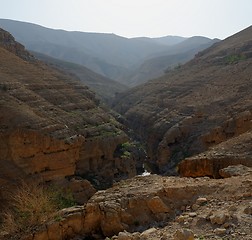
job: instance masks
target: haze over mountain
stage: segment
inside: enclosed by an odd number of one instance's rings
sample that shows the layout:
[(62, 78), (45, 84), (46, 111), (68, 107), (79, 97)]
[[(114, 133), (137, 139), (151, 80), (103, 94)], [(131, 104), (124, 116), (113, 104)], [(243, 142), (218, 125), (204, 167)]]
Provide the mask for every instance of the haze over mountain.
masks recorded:
[[(156, 66), (151, 69), (153, 77), (159, 76), (165, 68), (172, 67), (178, 63), (183, 62), (193, 57), (196, 52), (204, 47), (210, 46), (212, 42), (209, 38), (195, 37), (187, 39), (182, 37), (174, 36), (169, 36), (158, 38), (134, 38), (130, 39), (118, 36), (114, 34), (91, 33), (79, 32), (69, 32), (61, 30), (56, 30), (50, 29), (34, 24), (10, 20), (0, 19), (0, 26), (12, 33), (18, 41), (25, 45), (27, 49), (44, 54), (66, 61), (76, 63), (84, 66), (102, 75), (120, 82), (124, 84), (137, 85), (150, 79), (150, 76), (141, 74), (142, 70), (140, 66), (147, 60), (154, 57), (180, 54), (180, 57), (174, 57), (174, 62), (167, 61), (168, 65), (164, 68), (164, 64), (154, 63)], [(138, 81), (138, 74), (142, 75)], [(191, 54), (186, 53), (191, 50)], [(181, 56), (183, 52), (186, 56)], [(153, 58), (151, 61), (157, 62)]]
[[(143, 59), (138, 62), (145, 61), (142, 68), (155, 72), (161, 68), (167, 70), (163, 76), (121, 93), (125, 86), (91, 71), (82, 65), (50, 57), (42, 53), (33, 52), (35, 57), (31, 54), (6, 31), (0, 28), (0, 214), (0, 239), (58, 240), (67, 239), (129, 239), (133, 240), (160, 239), (226, 239), (235, 238), (241, 240), (251, 239), (252, 152), (252, 26), (220, 42), (202, 37), (183, 39), (179, 37), (166, 37), (159, 39), (140, 38), (133, 40), (146, 46), (158, 46), (158, 51), (149, 54), (150, 60)], [(90, 37), (88, 44), (92, 45), (91, 37), (101, 35), (84, 33), (72, 36), (70, 32), (50, 30), (42, 28), (42, 32), (33, 43), (44, 49), (73, 58), (86, 45), (75, 40), (84, 34), (83, 40)], [(110, 60), (114, 60), (122, 47), (115, 39), (123, 40), (129, 49), (134, 49), (137, 45), (129, 47), (128, 40), (114, 35), (102, 35), (93, 42), (106, 45), (112, 50), (110, 38), (113, 44), (118, 44)], [(105, 71), (124, 69), (128, 75), (131, 66), (118, 66), (132, 53), (128, 52), (125, 56), (117, 56), (119, 65), (103, 65)], [(106, 64), (104, 59), (92, 56), (96, 50), (87, 47), (78, 57), (90, 56), (92, 63)], [(105, 106), (83, 82), (87, 83), (108, 102), (114, 94), (113, 109)], [(196, 53), (195, 57), (182, 66), (181, 61)], [(70, 204), (58, 206), (54, 203), (59, 199)], [(63, 45), (49, 42), (55, 38)], [(60, 192), (60, 196), (51, 195), (51, 191)], [(67, 41), (78, 46), (72, 45), (67, 48)], [(102, 54), (106, 55), (109, 49), (105, 49)], [(198, 52), (204, 46), (211, 46)], [(160, 51), (160, 45), (166, 49)], [(34, 195), (34, 189), (40, 194)]]
[[(37, 60), (18, 43), (14, 39), (8, 32), (0, 29), (0, 125), (0, 183), (5, 183), (6, 190), (10, 184), (15, 184), (18, 178), (35, 177), (48, 181), (59, 179), (65, 179), (66, 176), (96, 174), (102, 184), (109, 185), (114, 177), (120, 177), (120, 171), (112, 172), (116, 169), (111, 165), (116, 158), (117, 164), (122, 160), (121, 170), (126, 171), (128, 162), (132, 166), (132, 162), (113, 155), (119, 145), (129, 140), (121, 125), (103, 106), (92, 91), (79, 80), (70, 75), (49, 66)], [(95, 73), (86, 73), (86, 69), (78, 68), (80, 75), (84, 70), (84, 74), (91, 78), (96, 78)], [(131, 168), (135, 173), (135, 167)]]
[(212, 40), (204, 37), (192, 37), (181, 41), (181, 40), (176, 44), (172, 46), (164, 52), (156, 53), (154, 57), (151, 57), (143, 62), (141, 66), (131, 72), (131, 73), (124, 77), (124, 83), (132, 87), (146, 82), (149, 80), (162, 76), (165, 72), (175, 68), (188, 61), (194, 57), (198, 52), (206, 48), (219, 41), (217, 38)]
[(69, 75), (69, 73), (72, 78), (76, 78), (84, 84), (86, 85), (98, 95), (104, 102), (109, 103), (111, 102), (117, 93), (124, 91), (128, 89), (125, 85), (103, 76), (94, 72), (87, 68), (82, 65), (77, 64), (53, 58), (47, 55), (35, 52), (31, 52), (35, 57), (39, 59), (53, 67), (63, 72), (64, 74)]
[[(252, 26), (198, 53), (194, 59), (176, 69), (170, 70), (162, 77), (132, 89), (119, 95), (115, 100), (114, 109), (126, 117), (128, 123), (147, 145), (149, 162), (157, 172), (170, 174), (182, 159), (207, 150), (210, 147), (246, 132), (251, 136), (252, 120)], [(218, 175), (218, 166), (222, 166), (222, 160), (226, 165), (230, 161), (242, 161), (246, 164), (252, 164), (251, 153), (251, 145), (245, 144), (242, 137), (237, 142), (248, 157), (234, 157), (234, 154), (216, 156), (216, 166), (212, 161), (215, 156), (202, 154), (194, 165), (193, 160), (188, 163), (188, 171), (197, 172), (196, 176), (208, 172), (208, 175)], [(186, 172), (187, 167), (183, 167), (183, 172)], [(228, 151), (232, 152), (233, 144)]]

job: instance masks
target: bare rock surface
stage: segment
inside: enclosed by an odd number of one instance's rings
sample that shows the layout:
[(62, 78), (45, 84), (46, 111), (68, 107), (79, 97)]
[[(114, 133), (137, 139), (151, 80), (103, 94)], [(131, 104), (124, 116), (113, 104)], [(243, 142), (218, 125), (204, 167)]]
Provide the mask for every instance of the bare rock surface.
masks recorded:
[[(116, 184), (111, 188), (104, 191), (99, 191), (83, 206), (63, 210), (61, 214), (62, 218), (59, 222), (48, 223), (46, 228), (48, 236), (52, 235), (56, 232), (61, 233), (62, 238), (57, 239), (73, 239), (80, 235), (82, 240), (89, 236), (95, 239), (128, 239), (132, 240), (155, 239), (235, 239), (248, 240), (252, 238), (251, 227), (252, 227), (251, 208), (252, 190), (252, 175), (250, 171), (250, 174), (222, 179), (211, 179), (207, 177), (199, 178), (194, 178), (162, 177), (157, 175), (141, 176), (122, 181)], [(199, 205), (197, 209), (192, 209), (195, 204)], [(36, 239), (37, 233), (31, 239)], [(47, 237), (43, 240), (48, 240), (51, 238)], [(45, 233), (40, 233), (44, 236)]]
[[(208, 176), (219, 178), (220, 177), (225, 177), (233, 175), (238, 175), (246, 172), (248, 167), (252, 167), (252, 149), (251, 145), (252, 137), (252, 130), (246, 132), (214, 146), (207, 151), (203, 152), (199, 154), (185, 159), (179, 165), (179, 172), (181, 176), (191, 177)], [(241, 163), (244, 167), (241, 167)], [(239, 167), (233, 165), (239, 165)]]
[(247, 167), (243, 165), (239, 164), (240, 165), (235, 165), (229, 166), (220, 170), (219, 171), (219, 172), (221, 176), (221, 177), (225, 178), (233, 176), (237, 176), (247, 174), (250, 170), (251, 172), (251, 168)]

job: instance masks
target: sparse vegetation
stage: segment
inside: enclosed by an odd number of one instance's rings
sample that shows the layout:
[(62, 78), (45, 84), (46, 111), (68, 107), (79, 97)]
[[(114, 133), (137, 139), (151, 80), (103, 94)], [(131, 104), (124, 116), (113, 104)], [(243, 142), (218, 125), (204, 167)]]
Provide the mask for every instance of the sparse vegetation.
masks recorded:
[(16, 192), (11, 200), (10, 205), (3, 215), (4, 216), (3, 223), (2, 227), (5, 231), (14, 233), (15, 232), (23, 232), (21, 231), (29, 232), (35, 227), (52, 218), (52, 216), (57, 208), (54, 202), (50, 193), (43, 187), (33, 183), (29, 184), (23, 182), (19, 189)]
[(70, 191), (65, 191), (59, 190), (55, 191), (55, 188), (48, 188), (44, 186), (37, 183), (28, 183), (22, 182), (21, 185), (13, 195), (13, 196), (8, 207), (3, 214), (3, 219), (1, 229), (9, 233), (16, 234), (28, 233), (35, 229), (40, 225), (48, 221), (53, 219), (57, 221), (61, 221), (61, 217), (56, 213), (61, 209), (67, 207), (73, 206), (75, 203), (72, 195)]
[(176, 70), (180, 69), (182, 65), (179, 63), (173, 68)]
[(76, 205), (76, 203), (74, 199), (73, 195), (70, 189), (64, 190), (60, 189), (56, 189), (56, 187), (52, 187), (54, 188), (49, 189), (49, 195), (53, 196), (52, 197), (52, 200), (57, 209), (61, 209), (71, 207), (75, 205)]
[(239, 62), (242, 61), (246, 60), (246, 57), (244, 55), (238, 54), (234, 54), (227, 56), (225, 59), (226, 63), (229, 64), (234, 64)]
[(126, 158), (124, 159), (129, 158), (131, 157), (131, 153), (130, 150), (133, 146), (134, 148), (134, 144), (130, 142), (126, 142), (122, 144), (121, 145), (121, 158)]

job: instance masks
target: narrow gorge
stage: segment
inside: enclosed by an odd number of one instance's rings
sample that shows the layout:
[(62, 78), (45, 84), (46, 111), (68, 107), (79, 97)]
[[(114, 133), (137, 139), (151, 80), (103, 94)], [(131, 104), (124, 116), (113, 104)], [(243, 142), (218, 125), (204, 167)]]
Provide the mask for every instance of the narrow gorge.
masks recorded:
[[(118, 84), (112, 92), (106, 92), (105, 97), (101, 99), (75, 75), (76, 65), (67, 65), (69, 69), (56, 66), (50, 61), (42, 62), (32, 55), (5, 30), (0, 29), (0, 177), (1, 223), (6, 222), (7, 216), (4, 210), (18, 194), (23, 183), (36, 183), (35, 187), (56, 188), (72, 194), (74, 206), (67, 208), (62, 207), (53, 213), (52, 217), (23, 229), (1, 230), (0, 238), (17, 240), (110, 239), (118, 240), (171, 239), (177, 240), (210, 239), (225, 236), (243, 240), (251, 239), (252, 161), (252, 26), (222, 41), (217, 41), (210, 47), (196, 54), (194, 58), (185, 64), (167, 69), (163, 76), (128, 90), (125, 86)], [(17, 209), (11, 209), (23, 219), (28, 219), (30, 215)], [(88, 72), (91, 79), (99, 78), (100, 83), (105, 79)], [(144, 167), (153, 174), (143, 177)], [(126, 91), (116, 93), (117, 87)], [(101, 86), (97, 95), (102, 94)], [(111, 95), (115, 95), (112, 102)]]

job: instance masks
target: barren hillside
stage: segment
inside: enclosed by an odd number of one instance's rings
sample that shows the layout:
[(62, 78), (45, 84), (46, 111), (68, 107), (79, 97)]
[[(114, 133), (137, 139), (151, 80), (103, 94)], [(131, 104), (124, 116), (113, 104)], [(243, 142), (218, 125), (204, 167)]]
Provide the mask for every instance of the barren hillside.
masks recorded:
[[(252, 27), (250, 27), (216, 44), (200, 53), (192, 60), (186, 64), (176, 69), (169, 71), (165, 76), (141, 86), (132, 89), (124, 94), (119, 95), (114, 104), (114, 109), (126, 117), (129, 125), (138, 133), (146, 144), (149, 158), (149, 163), (155, 171), (162, 173), (175, 173), (175, 168), (178, 162), (185, 158), (204, 151), (212, 146), (251, 130), (252, 124)], [(251, 148), (250, 144), (247, 148)]]
[(22, 45), (16, 42), (9, 33), (1, 29), (0, 34), (0, 148), (0, 159), (1, 163), (0, 174), (1, 183), (14, 182), (20, 177), (35, 176), (46, 181), (62, 179), (66, 177), (79, 176), (85, 178), (97, 179), (97, 184), (101, 186), (109, 186), (115, 177), (117, 178), (136, 175), (135, 163), (134, 159), (122, 159), (114, 154), (121, 144), (129, 140), (122, 127), (108, 111), (103, 109), (94, 93), (81, 83), (62, 73), (57, 71), (38, 61), (24, 49)]

